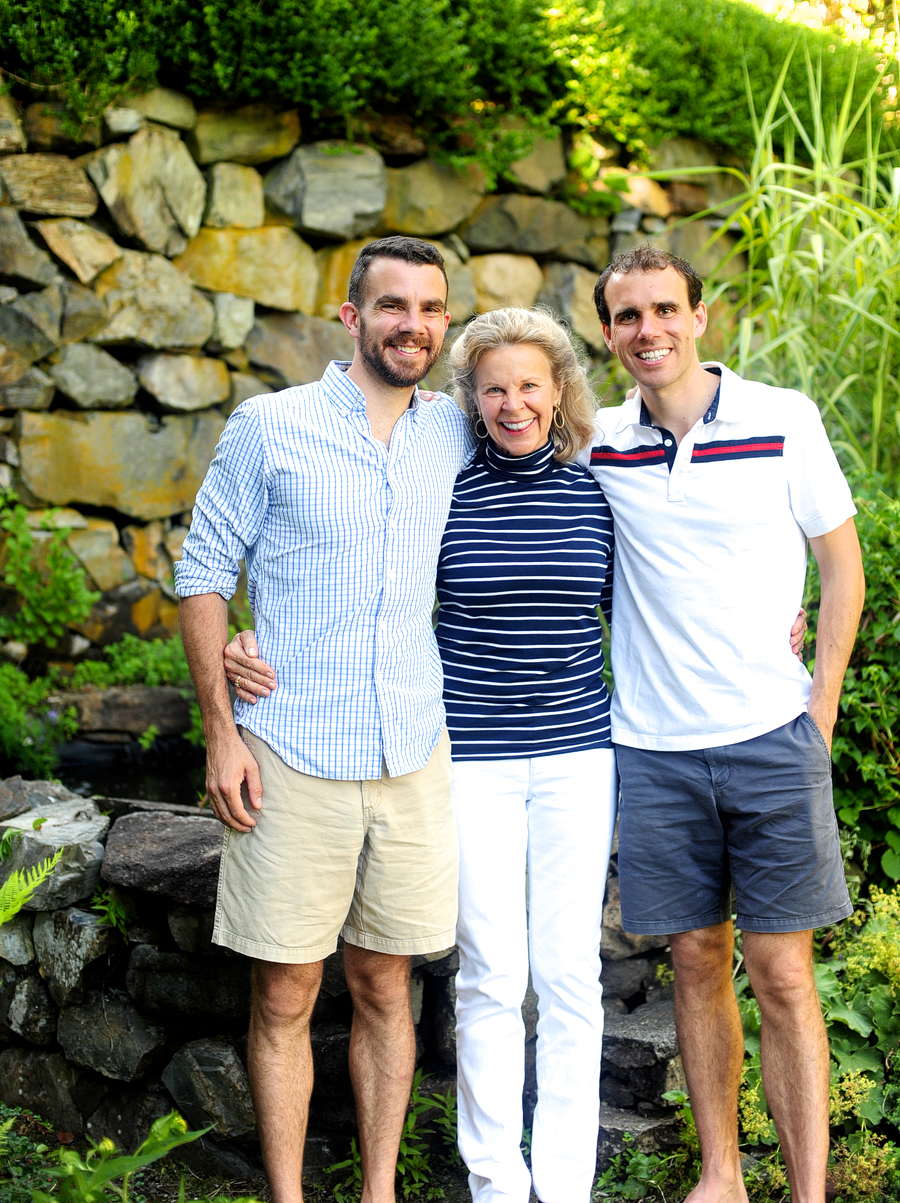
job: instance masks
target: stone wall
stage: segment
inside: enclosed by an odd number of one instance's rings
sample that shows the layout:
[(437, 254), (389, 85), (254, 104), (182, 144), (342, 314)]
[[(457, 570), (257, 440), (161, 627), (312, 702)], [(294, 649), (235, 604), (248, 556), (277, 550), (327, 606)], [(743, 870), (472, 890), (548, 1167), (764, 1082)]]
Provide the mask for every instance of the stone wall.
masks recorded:
[[(109, 110), (85, 143), (74, 145), (59, 109), (41, 102), (19, 107), (11, 95), (0, 96), (0, 487), (15, 486), (39, 525), (46, 506), (64, 507), (60, 520), (73, 529), (68, 543), (103, 596), (88, 619), (71, 630), (69, 653), (77, 655), (131, 633), (152, 637), (176, 630), (177, 614), (170, 576), (190, 521), (190, 508), (228, 414), (245, 397), (317, 378), (330, 358), (351, 356), (353, 342), (337, 318), (354, 260), (365, 241), (390, 232), (420, 235), (439, 244), (448, 262), (452, 322), (500, 305), (544, 303), (571, 322), (604, 378), (606, 352), (590, 296), (597, 273), (614, 253), (648, 238), (692, 259), (703, 272), (719, 255), (701, 250), (712, 230), (703, 222), (679, 227), (677, 218), (723, 199), (723, 176), (688, 174), (664, 186), (630, 172), (623, 210), (612, 219), (583, 217), (560, 200), (568, 171), (562, 138), (541, 142), (492, 196), (477, 166), (460, 173), (425, 156), (425, 148), (398, 117), (371, 125), (372, 145), (303, 141), (298, 114), (261, 109), (198, 113), (188, 97), (160, 88)], [(695, 143), (671, 142), (660, 147), (654, 167), (711, 167), (713, 154)], [(440, 364), (428, 383), (438, 387), (446, 375)], [(706, 340), (711, 354), (718, 350), (714, 332)]]
[[(76, 796), (60, 785), (13, 778), (0, 783), (0, 831), (14, 829), (11, 860), (0, 863), (0, 881), (64, 847), (61, 864), (20, 915), (0, 929), (0, 1099), (32, 1109), (63, 1133), (113, 1138), (122, 1147), (135, 1147), (155, 1118), (177, 1106), (194, 1128), (214, 1124), (211, 1134), (177, 1154), (197, 1171), (250, 1179), (259, 1173), (259, 1150), (245, 1064), (245, 1045), (249, 998), (249, 961), (210, 944), (216, 880), (224, 830), (215, 820), (186, 806)], [(671, 1147), (678, 1140), (673, 1110), (661, 1094), (684, 1085), (667, 988), (656, 985), (656, 967), (667, 959), (660, 938), (628, 936), (621, 930), (616, 869), (612, 868), (604, 913), (602, 982), (607, 1017), (603, 1067), (600, 1155), (605, 1160), (623, 1148), (623, 1133), (632, 1132), (642, 1149)], [(342, 1155), (355, 1124), (347, 1062), (351, 1008), (339, 952), (326, 959), (323, 984), (312, 1022), (316, 1075), (308, 1150), (310, 1169), (327, 1165)], [(411, 989), (420, 1064), (430, 1073), (429, 1090), (455, 1090), (454, 978), (458, 954), (452, 949), (414, 960)], [(131, 903), (136, 916), (125, 939), (89, 908), (94, 892), (112, 885)], [(526, 1101), (533, 1110), (536, 1000), (531, 990), (523, 1008), (528, 1039)]]

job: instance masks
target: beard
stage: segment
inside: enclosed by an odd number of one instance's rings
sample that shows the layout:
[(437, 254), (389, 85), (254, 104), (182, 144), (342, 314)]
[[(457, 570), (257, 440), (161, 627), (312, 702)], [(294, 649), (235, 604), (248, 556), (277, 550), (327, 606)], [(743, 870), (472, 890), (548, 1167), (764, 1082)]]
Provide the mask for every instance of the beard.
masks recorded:
[(426, 351), (426, 359), (424, 365), (419, 362), (412, 363), (408, 365), (391, 363), (387, 359), (383, 348), (391, 342), (379, 343), (360, 317), (360, 331), (358, 345), (361, 358), (369, 369), (390, 387), (399, 388), (415, 385), (425, 377), (438, 358), (441, 348), (431, 343), (422, 344)]

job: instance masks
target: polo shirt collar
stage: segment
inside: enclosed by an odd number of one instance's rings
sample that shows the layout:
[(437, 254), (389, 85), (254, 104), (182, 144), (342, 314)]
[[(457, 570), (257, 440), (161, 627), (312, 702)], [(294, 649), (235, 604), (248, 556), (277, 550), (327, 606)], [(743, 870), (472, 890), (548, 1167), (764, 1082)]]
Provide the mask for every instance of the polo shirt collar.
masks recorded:
[[(716, 396), (703, 417), (703, 424), (707, 425), (715, 421), (735, 423), (742, 418), (739, 394), (744, 381), (723, 364), (716, 361), (703, 361), (702, 366), (707, 369), (714, 369), (719, 373), (720, 381)], [(639, 389), (637, 393), (619, 407), (619, 415), (615, 429), (622, 430), (628, 426), (653, 427), (653, 423)]]
[[(321, 385), (327, 397), (338, 411), (346, 414), (365, 410), (366, 399), (364, 394), (346, 374), (352, 361), (331, 361), (322, 376)], [(413, 389), (410, 409), (418, 409), (420, 402), (419, 388), (417, 384)]]

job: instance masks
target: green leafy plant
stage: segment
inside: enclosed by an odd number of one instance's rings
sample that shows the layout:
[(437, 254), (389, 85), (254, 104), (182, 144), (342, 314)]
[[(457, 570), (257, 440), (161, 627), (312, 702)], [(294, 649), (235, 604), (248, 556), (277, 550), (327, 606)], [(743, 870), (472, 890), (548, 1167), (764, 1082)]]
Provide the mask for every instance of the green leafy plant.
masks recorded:
[(128, 931), (136, 916), (134, 907), (127, 895), (112, 885), (108, 890), (95, 892), (91, 900), (91, 909), (99, 916), (105, 925), (112, 927), (120, 933), (127, 944), (128, 942)]
[(174, 1111), (153, 1123), (148, 1136), (133, 1155), (122, 1155), (108, 1137), (98, 1143), (90, 1142), (91, 1148), (84, 1154), (73, 1148), (60, 1148), (56, 1155), (58, 1164), (48, 1172), (58, 1181), (53, 1194), (39, 1190), (32, 1191), (33, 1203), (109, 1203), (116, 1201), (128, 1203), (133, 1176), (136, 1171), (158, 1160), (176, 1148), (203, 1135), (209, 1128), (191, 1132), (180, 1115)]
[(137, 741), (140, 748), (144, 751), (149, 751), (153, 746), (159, 735), (159, 728), (154, 724), (150, 724), (139, 736)]
[(100, 594), (89, 590), (85, 572), (65, 544), (69, 529), (54, 527), (55, 511), (48, 511), (43, 518), (43, 539), (37, 539), (27, 522), (28, 512), (18, 501), (16, 493), (8, 490), (0, 492), (0, 527), (5, 533), (3, 544), (3, 581), (11, 596), (10, 608), (0, 614), (0, 637), (54, 647), (65, 632), (68, 623), (85, 619)]
[(29, 1112), (12, 1108), (0, 1102), (0, 1203), (31, 1203), (31, 1189), (52, 1188), (53, 1182), (48, 1171), (48, 1141), (53, 1133)]
[(8, 663), (0, 663), (0, 754), (20, 771), (39, 777), (51, 776), (57, 762), (55, 745), (71, 738), (77, 732), (77, 718), (74, 706), (57, 710), (48, 701), (52, 688), (50, 681), (42, 676), (31, 681), (23, 671)]
[(44, 860), (35, 866), (13, 871), (0, 887), (0, 926), (18, 914), (41, 884), (48, 879), (61, 857), (64, 849), (59, 849), (53, 856)]

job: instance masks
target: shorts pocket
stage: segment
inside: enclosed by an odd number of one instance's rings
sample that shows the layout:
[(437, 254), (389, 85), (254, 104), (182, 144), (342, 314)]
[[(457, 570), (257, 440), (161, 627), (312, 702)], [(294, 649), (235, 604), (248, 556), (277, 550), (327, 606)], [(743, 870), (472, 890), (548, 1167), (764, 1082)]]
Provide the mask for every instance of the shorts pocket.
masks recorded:
[(800, 717), (806, 724), (813, 731), (818, 742), (828, 758), (829, 764), (831, 763), (831, 753), (820, 729), (816, 723), (807, 712), (803, 712)]

